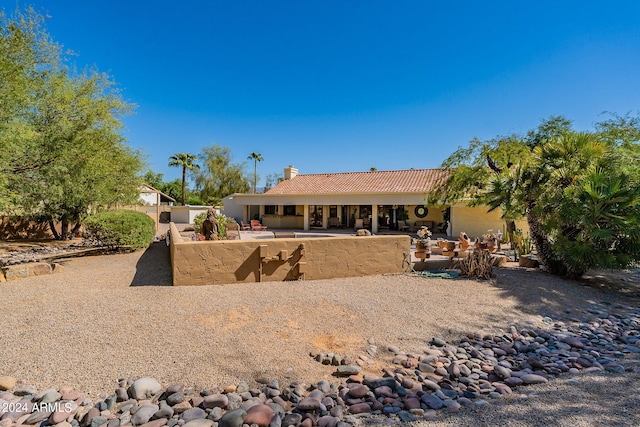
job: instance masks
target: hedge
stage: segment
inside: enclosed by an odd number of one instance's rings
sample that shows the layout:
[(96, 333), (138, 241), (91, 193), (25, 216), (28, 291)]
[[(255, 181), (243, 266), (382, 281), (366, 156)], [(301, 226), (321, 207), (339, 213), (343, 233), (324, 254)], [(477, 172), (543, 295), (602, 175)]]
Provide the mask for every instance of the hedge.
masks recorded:
[(84, 225), (85, 231), (83, 235), (84, 238), (96, 244), (114, 249), (123, 250), (135, 250), (147, 247), (153, 240), (155, 236), (155, 222), (147, 215), (143, 213), (130, 210), (115, 210), (113, 211), (104, 211), (91, 215), (85, 220)]

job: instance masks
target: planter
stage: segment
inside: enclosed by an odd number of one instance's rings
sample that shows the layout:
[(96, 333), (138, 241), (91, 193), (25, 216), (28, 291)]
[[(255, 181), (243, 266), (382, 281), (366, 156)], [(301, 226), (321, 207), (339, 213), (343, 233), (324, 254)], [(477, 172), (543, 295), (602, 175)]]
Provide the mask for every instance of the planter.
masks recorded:
[(416, 244), (416, 251), (425, 251), (428, 249), (429, 249), (426, 243), (419, 241), (417, 241)]
[(519, 265), (520, 267), (533, 268), (538, 268), (539, 264), (539, 262), (537, 259), (530, 255), (524, 255), (519, 258)]
[(456, 246), (456, 242), (452, 241), (446, 241), (445, 244), (444, 249), (448, 250), (446, 251), (451, 251), (455, 250)]

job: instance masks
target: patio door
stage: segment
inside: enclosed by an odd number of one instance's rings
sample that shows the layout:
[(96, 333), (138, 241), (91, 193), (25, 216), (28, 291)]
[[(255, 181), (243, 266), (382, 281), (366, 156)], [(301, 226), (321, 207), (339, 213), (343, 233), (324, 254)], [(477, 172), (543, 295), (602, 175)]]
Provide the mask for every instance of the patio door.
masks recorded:
[(342, 205), (341, 210), (341, 225), (347, 228), (351, 226), (349, 219), (349, 206), (345, 205)]

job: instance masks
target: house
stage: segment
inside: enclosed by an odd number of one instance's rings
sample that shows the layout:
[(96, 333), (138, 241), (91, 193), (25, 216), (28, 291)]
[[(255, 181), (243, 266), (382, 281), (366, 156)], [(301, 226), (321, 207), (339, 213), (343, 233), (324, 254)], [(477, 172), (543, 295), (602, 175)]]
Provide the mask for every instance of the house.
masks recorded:
[(139, 205), (132, 207), (136, 210), (145, 213), (149, 216), (156, 222), (156, 229), (158, 229), (158, 225), (160, 222), (167, 223), (171, 220), (171, 208), (176, 200), (162, 192), (145, 183), (140, 186)]
[(456, 236), (463, 230), (473, 237), (480, 236), (490, 230), (502, 230), (504, 222), (499, 211), (488, 212), (484, 207), (469, 207), (462, 203), (449, 206), (439, 206), (429, 201), (429, 193), (441, 179), (446, 178), (448, 173), (446, 169), (420, 169), (337, 173), (299, 174), (297, 169), (291, 165), (284, 169), (284, 180), (263, 194), (234, 194), (224, 199), (224, 214), (246, 222), (257, 217), (270, 229), (327, 229), (332, 227), (351, 228), (360, 227), (369, 228), (374, 234), (386, 229), (395, 230), (408, 227), (408, 231), (415, 231), (422, 225), (426, 225), (434, 231)]

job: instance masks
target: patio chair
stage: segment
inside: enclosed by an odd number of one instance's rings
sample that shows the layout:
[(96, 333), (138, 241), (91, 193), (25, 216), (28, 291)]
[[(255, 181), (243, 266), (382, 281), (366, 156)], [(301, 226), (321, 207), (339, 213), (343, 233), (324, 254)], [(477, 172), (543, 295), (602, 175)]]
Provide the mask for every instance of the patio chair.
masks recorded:
[(405, 231), (409, 230), (410, 226), (403, 220), (398, 220), (398, 230), (401, 231)]
[(241, 230), (246, 231), (251, 231), (251, 226), (249, 224), (245, 224), (245, 223), (241, 221), (240, 224)]
[(356, 230), (365, 228), (364, 227), (364, 220), (362, 219), (356, 219), (355, 222), (354, 229)]
[(241, 239), (240, 232), (240, 225), (234, 221), (235, 222), (228, 223), (226, 224), (225, 235), (226, 239), (231, 240), (239, 240)]
[(267, 227), (262, 225), (259, 220), (251, 220), (250, 222), (252, 231), (266, 231), (267, 229)]
[(340, 227), (340, 219), (337, 217), (330, 217), (328, 220), (328, 226), (331, 227), (336, 227), (336, 228)]

